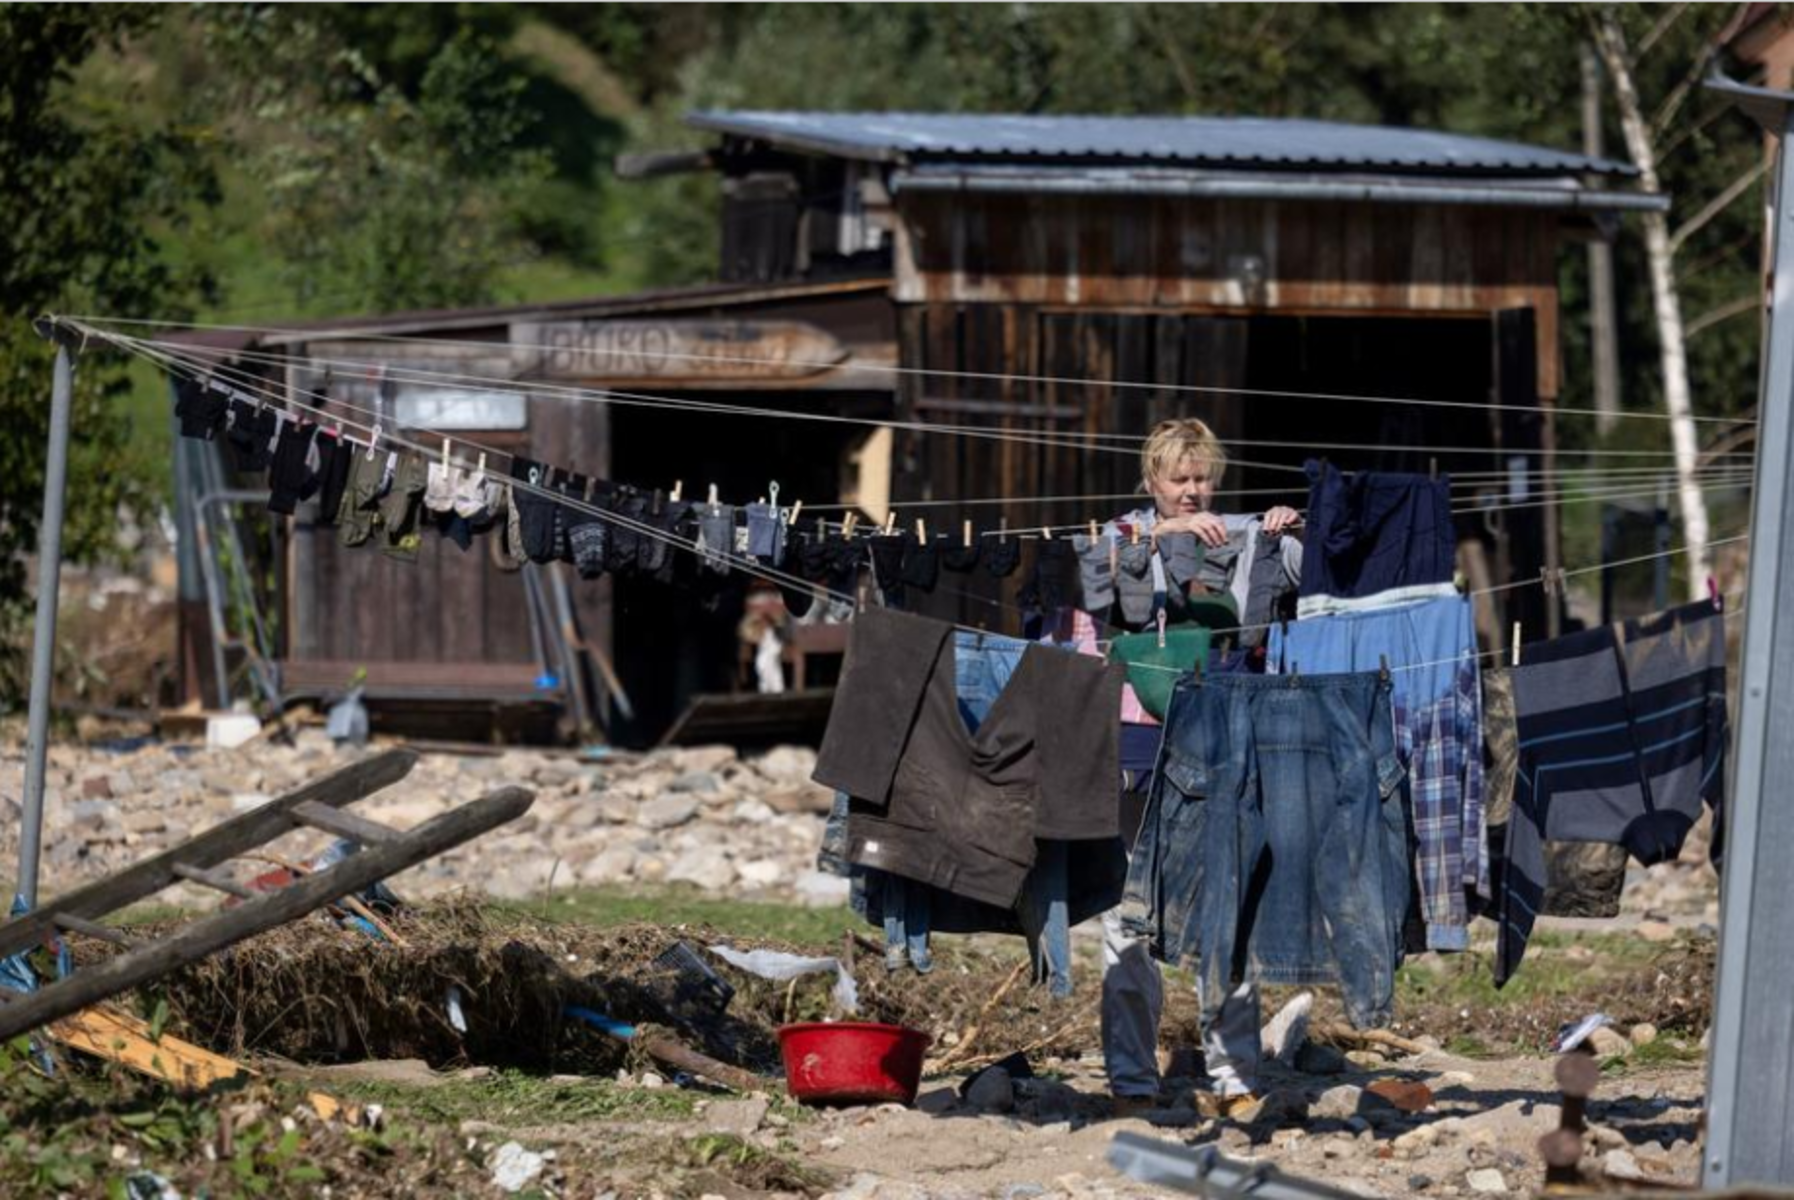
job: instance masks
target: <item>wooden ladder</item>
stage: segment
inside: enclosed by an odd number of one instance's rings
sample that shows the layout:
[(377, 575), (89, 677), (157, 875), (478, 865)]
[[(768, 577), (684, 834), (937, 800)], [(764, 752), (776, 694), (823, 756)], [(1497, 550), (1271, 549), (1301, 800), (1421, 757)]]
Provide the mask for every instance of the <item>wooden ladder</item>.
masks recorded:
[[(0, 989), (0, 1042), (80, 1011), (104, 999), (144, 985), (233, 944), (326, 906), (521, 816), (533, 803), (534, 793), (522, 787), (503, 787), (403, 832), (343, 810), (346, 806), (404, 778), (418, 761), (415, 751), (395, 749), (366, 758), (217, 826), (161, 854), (60, 897), (42, 907), (0, 924), (0, 959), (28, 950), (55, 933), (93, 937), (125, 948), (123, 952), (25, 994)], [(302, 826), (359, 841), (363, 849), (276, 891), (258, 894), (216, 869), (227, 860), (255, 850)], [(159, 938), (141, 939), (100, 921), (179, 882), (198, 883), (241, 901)]]

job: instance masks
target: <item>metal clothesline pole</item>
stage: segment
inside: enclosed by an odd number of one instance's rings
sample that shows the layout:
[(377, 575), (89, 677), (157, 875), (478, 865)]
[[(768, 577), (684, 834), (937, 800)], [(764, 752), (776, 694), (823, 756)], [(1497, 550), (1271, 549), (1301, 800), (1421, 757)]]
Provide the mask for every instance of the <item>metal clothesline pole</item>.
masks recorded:
[(1708, 85), (1738, 105), (1774, 138), (1777, 160), (1767, 233), (1774, 251), (1768, 321), (1760, 383), (1757, 465), (1731, 790), (1725, 805), (1725, 844), (1702, 1182), (1706, 1188), (1794, 1182), (1794, 1023), (1794, 921), (1787, 920), (1788, 897), (1794, 893), (1794, 791), (1794, 737), (1794, 627), (1786, 615), (1794, 604), (1794, 572), (1787, 563), (1794, 523), (1794, 240), (1794, 94), (1716, 80)]
[(25, 774), (21, 821), (20, 856), (16, 892), (26, 905), (34, 907), (37, 902), (54, 652), (58, 609), (68, 445), (70, 437), (74, 357), (80, 340), (52, 319), (43, 317), (34, 324), (38, 334), (56, 343), (38, 565), (38, 583), (28, 715)]

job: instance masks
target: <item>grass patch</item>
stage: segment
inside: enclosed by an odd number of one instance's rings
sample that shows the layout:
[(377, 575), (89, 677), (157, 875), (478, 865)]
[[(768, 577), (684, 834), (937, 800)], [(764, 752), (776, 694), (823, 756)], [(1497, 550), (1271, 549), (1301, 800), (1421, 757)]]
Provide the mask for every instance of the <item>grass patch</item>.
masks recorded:
[(636, 1119), (681, 1118), (695, 1113), (696, 1096), (675, 1088), (646, 1089), (626, 1086), (604, 1079), (561, 1080), (506, 1070), (480, 1079), (456, 1079), (426, 1086), (370, 1081), (332, 1083), (331, 1089), (344, 1098), (363, 1103), (377, 1103), (412, 1120), (453, 1127), (469, 1119), (506, 1127), (569, 1123), (627, 1117)]
[(1622, 935), (1580, 935), (1537, 930), (1529, 942), (1526, 958), (1519, 972), (1498, 990), (1492, 975), (1493, 955), (1478, 952), (1410, 960), (1397, 973), (1397, 999), (1411, 1003), (1454, 1004), (1471, 1009), (1522, 1006), (1544, 999), (1564, 997), (1587, 991), (1590, 985), (1622, 975), (1645, 964), (1664, 951), (1665, 947)]
[(682, 1140), (672, 1155), (677, 1166), (719, 1175), (739, 1187), (758, 1192), (797, 1192), (814, 1195), (828, 1188), (834, 1179), (831, 1174), (798, 1163), (729, 1134), (704, 1134)]
[(815, 908), (789, 904), (729, 900), (708, 896), (694, 889), (668, 887), (650, 890), (601, 888), (557, 891), (550, 901), (492, 905), (495, 912), (513, 911), (560, 923), (578, 924), (599, 928), (648, 922), (666, 927), (703, 926), (738, 937), (774, 939), (802, 945), (838, 947), (843, 932), (863, 928), (864, 922), (846, 906)]
[(1446, 1039), (1443, 1049), (1448, 1053), (1460, 1057), (1475, 1059), (1490, 1059), (1502, 1056), (1476, 1036), (1460, 1034)]

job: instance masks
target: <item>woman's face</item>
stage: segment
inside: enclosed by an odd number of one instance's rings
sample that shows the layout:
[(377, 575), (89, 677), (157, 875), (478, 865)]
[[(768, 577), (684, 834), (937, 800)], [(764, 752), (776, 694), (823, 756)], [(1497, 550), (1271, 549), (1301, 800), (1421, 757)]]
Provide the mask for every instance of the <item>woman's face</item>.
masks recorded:
[(1149, 489), (1155, 501), (1159, 516), (1166, 518), (1209, 511), (1214, 489), (1209, 465), (1194, 456), (1186, 456), (1177, 463), (1173, 469), (1150, 480)]

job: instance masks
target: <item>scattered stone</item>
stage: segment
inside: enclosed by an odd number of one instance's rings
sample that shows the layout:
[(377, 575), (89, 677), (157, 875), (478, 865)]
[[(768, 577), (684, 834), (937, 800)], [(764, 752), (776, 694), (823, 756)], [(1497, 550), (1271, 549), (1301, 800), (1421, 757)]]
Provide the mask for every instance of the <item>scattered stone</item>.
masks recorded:
[(593, 803), (592, 810), (595, 820), (618, 825), (635, 823), (637, 819), (637, 807), (636, 802), (627, 797), (615, 792), (605, 792)]
[(645, 1089), (656, 1090), (666, 1087), (666, 1080), (656, 1072), (646, 1071), (639, 1078), (639, 1086)]
[(1656, 1041), (1659, 1035), (1659, 1031), (1656, 1025), (1648, 1022), (1642, 1022), (1633, 1026), (1629, 1033), (1629, 1037), (1634, 1046), (1643, 1047)]
[(1675, 925), (1660, 919), (1646, 919), (1640, 921), (1634, 931), (1637, 936), (1648, 942), (1661, 943), (1673, 940), (1676, 935)]
[(691, 822), (698, 814), (701, 806), (697, 800), (687, 796), (667, 795), (650, 800), (640, 806), (637, 819), (642, 827), (652, 830), (670, 829)]
[(674, 861), (667, 871), (666, 878), (669, 883), (689, 882), (708, 890), (720, 890), (728, 887), (736, 880), (736, 867), (720, 846), (700, 846), (684, 853)]
[(712, 1103), (707, 1111), (705, 1120), (707, 1131), (732, 1135), (745, 1138), (758, 1130), (767, 1117), (770, 1106), (769, 1100), (761, 1095), (743, 1099), (717, 1101)]
[(690, 771), (676, 777), (667, 784), (667, 791), (674, 793), (689, 793), (706, 794), (715, 793), (721, 790), (721, 781), (713, 771)]
[(1601, 1026), (1590, 1033), (1586, 1042), (1600, 1057), (1625, 1056), (1634, 1049), (1633, 1043), (1625, 1036), (1608, 1026)]
[(80, 790), (83, 798), (103, 800), (112, 798), (114, 794), (108, 778), (103, 776), (90, 776), (83, 779)]
[(1472, 1192), (1482, 1194), (1505, 1194), (1508, 1190), (1507, 1182), (1500, 1171), (1492, 1168), (1483, 1168), (1468, 1172), (1466, 1179), (1466, 1184)]
[(1423, 1192), (1432, 1188), (1436, 1182), (1433, 1177), (1425, 1174), (1417, 1173), (1407, 1176), (1407, 1186), (1411, 1192)]
[(1361, 1088), (1351, 1085), (1340, 1085), (1328, 1089), (1320, 1094), (1310, 1107), (1310, 1118), (1344, 1120), (1357, 1114), (1363, 1093)]
[(1391, 1144), (1395, 1151), (1406, 1154), (1421, 1154), (1437, 1145), (1441, 1136), (1439, 1129), (1435, 1125), (1430, 1124), (1420, 1126), (1395, 1138)]
[(1373, 1070), (1382, 1068), (1387, 1063), (1383, 1055), (1373, 1050), (1361, 1049), (1346, 1052), (1346, 1057), (1349, 1063), (1363, 1068)]

